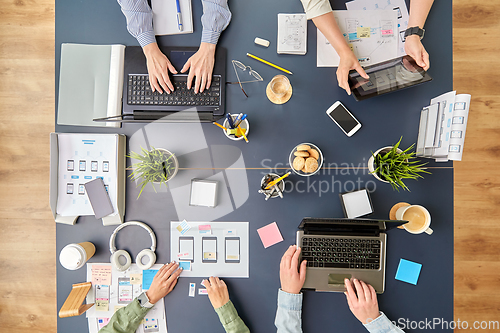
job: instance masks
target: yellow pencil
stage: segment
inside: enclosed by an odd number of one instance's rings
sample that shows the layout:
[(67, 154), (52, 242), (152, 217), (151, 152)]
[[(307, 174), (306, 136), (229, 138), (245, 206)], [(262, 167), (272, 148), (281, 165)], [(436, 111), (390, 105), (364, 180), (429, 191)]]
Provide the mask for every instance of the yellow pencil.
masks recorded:
[(224, 130), (227, 130), (227, 128), (223, 126), (216, 122), (213, 122), (213, 124), (217, 125), (219, 127)]
[(246, 136), (245, 134), (246, 130), (243, 130), (239, 124), (238, 127), (238, 128), (243, 137), (247, 144), (248, 142), (249, 144), (249, 141)]
[(265, 189), (268, 189), (275, 185), (280, 181), (289, 176), (291, 172), (287, 172), (286, 174), (271, 182), (267, 185)]
[(291, 75), (293, 74), (292, 72), (276, 65), (272, 63), (258, 57), (249, 53), (247, 53), (247, 57), (248, 56), (263, 63), (280, 70)]

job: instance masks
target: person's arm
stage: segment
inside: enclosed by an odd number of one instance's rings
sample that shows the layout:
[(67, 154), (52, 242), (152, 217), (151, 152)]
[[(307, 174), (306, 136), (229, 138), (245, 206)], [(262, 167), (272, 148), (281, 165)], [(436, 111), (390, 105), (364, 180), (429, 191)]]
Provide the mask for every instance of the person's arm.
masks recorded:
[(369, 78), (359, 63), (357, 58), (347, 44), (338, 26), (328, 0), (301, 0), (305, 11), (307, 19), (312, 19), (315, 25), (335, 49), (340, 58), (339, 66), (336, 73), (339, 87), (344, 88), (350, 96), (351, 92), (348, 82), (348, 75), (350, 70), (354, 69), (363, 77), (367, 79)]
[[(426, 70), (428, 70), (430, 66), (429, 55), (422, 44), (419, 35), (411, 35), (406, 38), (405, 43), (405, 49), (406, 53), (412, 57), (416, 61), (418, 65), (422, 67)], [(410, 13), (409, 17), (408, 28), (415, 27), (423, 28), (429, 12), (433, 4), (434, 0), (411, 0), (410, 5)]]
[(379, 310), (376, 292), (372, 286), (362, 281), (355, 279), (345, 279), (344, 281), (346, 289), (345, 295), (350, 309), (353, 314), (364, 326), (370, 333), (404, 333), (401, 329), (396, 326), (381, 312)]
[(278, 306), (275, 321), (275, 325), (277, 329), (277, 333), (301, 333), (302, 329), (301, 325), (302, 295), (301, 290), (305, 281), (307, 261), (305, 260), (302, 261), (299, 269), (298, 258), (302, 249), (295, 245), (291, 245), (284, 254), (280, 263), (280, 278), (281, 288), (278, 293)]
[(169, 264), (162, 266), (153, 279), (153, 281), (149, 290), (144, 293), (148, 301), (146, 304), (140, 304), (139, 299), (141, 296), (135, 299), (129, 304), (127, 306), (116, 311), (106, 326), (104, 326), (98, 333), (134, 333), (137, 329), (147, 313), (153, 306), (157, 302), (171, 292), (175, 286), (178, 278), (182, 271), (182, 268), (178, 269), (178, 265), (175, 261)]
[(218, 40), (222, 31), (225, 30), (231, 20), (232, 15), (230, 11), (226, 0), (202, 0), (203, 8), (203, 14), (201, 19), (203, 28), (201, 41), (199, 49), (194, 55), (190, 57), (183, 67), (181, 71), (183, 73), (190, 69), (187, 81), (187, 88), (191, 89), (193, 77), (197, 77), (194, 83), (194, 89), (195, 93), (202, 92), (210, 87), (211, 83), (213, 68), (215, 60), (215, 51)]
[(209, 280), (203, 280), (201, 284), (206, 287), (211, 303), (219, 317), (219, 319), (224, 328), (227, 333), (249, 333), (250, 331), (238, 314), (232, 302), (230, 301), (228, 291), (225, 282), (217, 277), (210, 277)]

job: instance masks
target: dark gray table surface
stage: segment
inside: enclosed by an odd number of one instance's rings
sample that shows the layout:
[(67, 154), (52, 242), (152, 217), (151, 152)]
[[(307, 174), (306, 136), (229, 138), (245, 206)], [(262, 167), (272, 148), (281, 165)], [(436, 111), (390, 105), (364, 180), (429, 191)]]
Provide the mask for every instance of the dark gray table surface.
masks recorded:
[[(231, 297), (240, 315), (253, 332), (273, 332), (279, 282), (279, 261), (286, 248), (293, 243), (297, 227), (304, 216), (327, 217), (343, 217), (338, 193), (366, 186), (373, 192), (374, 218), (386, 218), (393, 204), (403, 201), (426, 206), (432, 215), (433, 236), (411, 235), (401, 230), (389, 231), (386, 292), (379, 297), (380, 308), (393, 320), (453, 319), (453, 164), (428, 162), (433, 172), (422, 180), (408, 182), (411, 192), (394, 192), (389, 185), (378, 182), (364, 168), (371, 151), (394, 143), (403, 135), (402, 147), (406, 147), (416, 141), (420, 111), (434, 97), (452, 89), (452, 16), (450, 0), (436, 1), (427, 20), (424, 44), (430, 54), (432, 82), (410, 89), (360, 102), (345, 94), (336, 84), (335, 68), (316, 68), (316, 30), (311, 21), (308, 26), (308, 52), (306, 56), (276, 55), (277, 14), (281, 12), (303, 12), (299, 0), (229, 1), (233, 21), (222, 35), (218, 45), (228, 49), (228, 60), (238, 59), (264, 76), (264, 82), (244, 85), (249, 97), (245, 98), (237, 85), (227, 86), (227, 110), (232, 113), (247, 112), (250, 123), (249, 143), (229, 141), (214, 125), (126, 124), (121, 129), (56, 126), (57, 132), (94, 132), (127, 134), (128, 147), (135, 150), (146, 142), (156, 147), (164, 147), (177, 153), (183, 170), (171, 181), (169, 190), (163, 189), (156, 193), (149, 189), (137, 200), (138, 188), (127, 180), (126, 219), (143, 221), (152, 227), (158, 239), (157, 263), (169, 262), (169, 221), (185, 218), (224, 221), (248, 221), (250, 225), (250, 279), (226, 279)], [(126, 32), (125, 19), (117, 3), (111, 0), (58, 1), (56, 6), (56, 88), (57, 93), (61, 43), (117, 44), (137, 45), (137, 41)], [(219, 332), (223, 330), (206, 297), (188, 298), (188, 284), (202, 279), (180, 278), (177, 287), (164, 299), (169, 332)], [(261, 177), (272, 167), (284, 173), (290, 150), (300, 142), (313, 142), (323, 151), (327, 168), (314, 177), (289, 176), (285, 198), (265, 202), (263, 196), (257, 193)], [(303, 324), (304, 332), (315, 332), (327, 329), (352, 332), (365, 332), (364, 328), (350, 313), (343, 294), (306, 292), (304, 297)], [(67, 243), (89, 241), (96, 243), (97, 251), (91, 262), (109, 262), (108, 241), (114, 227), (105, 227), (92, 217), (81, 217), (75, 226), (57, 225), (57, 255)], [(188, 207), (185, 189), (191, 178), (205, 178), (213, 175), (221, 180), (220, 205), (213, 210)], [(291, 100), (282, 106), (271, 104), (265, 96), (265, 85), (278, 71), (245, 56), (247, 51), (291, 70), (294, 74), (289, 77), (294, 90)], [(325, 110), (336, 100), (342, 101), (364, 125), (359, 132), (349, 139), (326, 117)], [(193, 0), (194, 34), (159, 37), (159, 44), (198, 46), (201, 34), (201, 2)], [(71, 284), (85, 281), (85, 269), (67, 271), (57, 262), (57, 295), (59, 309), (70, 291)], [(393, 279), (400, 257), (421, 263), (423, 267), (417, 287)], [(117, 245), (135, 255), (150, 244), (147, 234), (128, 228), (118, 234)], [(255, 229), (274, 221), (278, 222), (285, 241), (264, 250)], [(58, 332), (88, 332), (87, 319), (83, 316), (58, 319)], [(253, 40), (256, 36), (270, 40), (272, 45), (267, 49), (254, 45)], [(229, 80), (237, 79), (229, 62), (227, 70)], [(334, 9), (345, 9), (343, 1), (332, 2)], [(199, 168), (229, 168), (224, 171)]]

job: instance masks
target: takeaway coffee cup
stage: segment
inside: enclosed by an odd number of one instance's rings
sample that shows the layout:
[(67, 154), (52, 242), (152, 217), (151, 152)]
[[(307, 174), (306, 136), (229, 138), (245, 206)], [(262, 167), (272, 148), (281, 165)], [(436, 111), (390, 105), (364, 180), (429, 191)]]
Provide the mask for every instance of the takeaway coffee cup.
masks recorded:
[(413, 234), (420, 234), (424, 232), (430, 235), (434, 232), (430, 227), (431, 219), (430, 213), (423, 206), (417, 205), (410, 205), (401, 207), (396, 211), (396, 219), (401, 220), (405, 220), (410, 221), (402, 226), (409, 232)]
[(93, 243), (89, 242), (84, 242), (78, 243), (69, 244), (61, 250), (59, 259), (62, 266), (69, 270), (76, 270), (84, 266), (88, 259), (89, 259), (94, 255), (95, 251), (95, 247)]

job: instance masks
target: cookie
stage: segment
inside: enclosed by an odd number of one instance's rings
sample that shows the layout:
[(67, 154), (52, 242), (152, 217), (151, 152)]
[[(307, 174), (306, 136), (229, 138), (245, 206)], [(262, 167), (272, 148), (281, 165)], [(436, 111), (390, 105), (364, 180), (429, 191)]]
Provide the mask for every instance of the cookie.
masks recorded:
[(308, 173), (307, 172), (305, 168), (305, 164), (304, 167), (300, 170), (304, 173)]
[(308, 150), (309, 156), (315, 158), (317, 160), (318, 160), (320, 155), (319, 156), (319, 152), (315, 149), (312, 149), (312, 148)]
[(298, 157), (298, 156), (293, 160), (293, 164), (292, 165), (295, 170), (301, 170), (305, 165), (305, 159), (302, 157)]
[(312, 148), (308, 145), (302, 144), (303, 145), (299, 145), (296, 149), (298, 151), (306, 151), (311, 149)]
[(311, 157), (310, 157), (306, 159), (305, 164), (305, 168), (307, 173), (311, 173), (316, 171), (318, 167), (318, 162), (315, 158)]
[(310, 156), (310, 154), (306, 151), (298, 151), (294, 152), (294, 154), (295, 156), (304, 157), (306, 158)]

